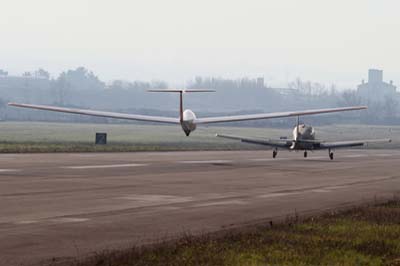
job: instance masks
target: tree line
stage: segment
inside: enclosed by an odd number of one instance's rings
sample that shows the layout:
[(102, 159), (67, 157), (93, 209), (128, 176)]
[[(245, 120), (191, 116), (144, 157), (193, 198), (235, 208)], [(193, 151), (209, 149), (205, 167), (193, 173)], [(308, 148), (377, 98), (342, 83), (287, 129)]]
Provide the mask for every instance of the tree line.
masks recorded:
[[(146, 91), (153, 88), (162, 89), (170, 88), (166, 81), (134, 81), (116, 80), (109, 82), (104, 82), (91, 71), (83, 67), (78, 68), (64, 71), (56, 77), (52, 77), (48, 71), (41, 69), (30, 72), (25, 72), (19, 77), (11, 77), (6, 70), (0, 70), (0, 106), (3, 119), (34, 119), (37, 113), (22, 111), (9, 110), (6, 106), (6, 101), (14, 101), (84, 108), (91, 108), (127, 112), (138, 112), (146, 114), (164, 114), (177, 115), (178, 98), (173, 94), (151, 94)], [(246, 78), (236, 79), (228, 79), (216, 77), (196, 77), (186, 83), (188, 88), (216, 89), (217, 93), (207, 94), (185, 95), (185, 106), (194, 110), (199, 114), (206, 115), (279, 111), (367, 104), (369, 107), (369, 111), (346, 115), (354, 122), (386, 124), (394, 124), (399, 123), (398, 113), (399, 105), (398, 98), (386, 97), (384, 101), (373, 101), (365, 102), (354, 89), (338, 90), (334, 84), (325, 85), (321, 83), (303, 80), (299, 78), (289, 83), (286, 88), (274, 88), (264, 84), (263, 80)], [(46, 115), (40, 114), (45, 119), (58, 119), (57, 115)], [(343, 121), (348, 119), (339, 115), (337, 121)], [(265, 122), (252, 122), (257, 125)]]

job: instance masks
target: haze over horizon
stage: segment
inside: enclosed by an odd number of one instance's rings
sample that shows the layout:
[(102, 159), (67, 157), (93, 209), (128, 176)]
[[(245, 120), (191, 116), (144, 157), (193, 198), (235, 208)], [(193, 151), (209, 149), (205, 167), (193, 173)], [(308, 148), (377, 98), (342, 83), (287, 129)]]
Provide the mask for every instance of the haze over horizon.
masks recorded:
[(127, 80), (165, 80), (174, 85), (180, 85), (197, 75), (206, 76), (217, 76), (231, 78), (264, 76), (267, 85), (283, 86), (297, 77), (323, 83), (334, 83), (340, 88), (348, 87), (353, 88), (363, 79), (367, 79), (367, 68), (379, 68), (384, 70), (384, 79), (393, 81), (400, 86), (400, 75), (396, 53), (400, 43), (400, 38), (395, 34), (400, 25), (400, 19), (397, 15), (400, 5), (399, 1), (389, 0), (319, 1), (315, 0), (249, 1), (205, 0), (201, 1), (181, 0), (161, 1), (157, 0), (141, 1), (118, 0), (113, 2), (102, 0), (61, 0), (57, 1), (45, 0), (32, 1), (16, 0), (3, 3), (0, 12), (0, 23), (2, 39), (0, 54), (0, 67), (15, 75), (41, 67), (49, 71), (54, 76), (67, 69), (85, 66), (104, 80), (122, 79)]

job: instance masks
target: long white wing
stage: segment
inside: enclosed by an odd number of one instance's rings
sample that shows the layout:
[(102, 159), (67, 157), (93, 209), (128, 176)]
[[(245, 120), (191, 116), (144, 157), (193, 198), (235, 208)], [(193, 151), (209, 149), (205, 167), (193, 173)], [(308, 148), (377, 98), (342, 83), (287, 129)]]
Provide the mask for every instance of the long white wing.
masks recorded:
[[(155, 122), (166, 123), (179, 124), (180, 120), (176, 118), (153, 116), (120, 113), (91, 110), (60, 107), (41, 105), (10, 103), (8, 105), (12, 106), (35, 109), (77, 114), (112, 118), (132, 120)], [(229, 122), (250, 120), (265, 119), (277, 118), (294, 116), (318, 114), (337, 112), (349, 111), (365, 109), (368, 108), (365, 106), (357, 106), (353, 107), (336, 108), (324, 109), (318, 109), (301, 111), (283, 112), (256, 114), (246, 115), (228, 116), (220, 117), (196, 118), (193, 122), (196, 124), (200, 124), (224, 122)]]
[(59, 112), (77, 114), (93, 116), (113, 118), (120, 119), (133, 120), (153, 122), (180, 124), (180, 120), (178, 118), (174, 118), (153, 116), (130, 114), (111, 112), (99, 111), (83, 109), (68, 108), (51, 106), (41, 105), (24, 104), (12, 103), (7, 104), (13, 106), (34, 109), (45, 110)]
[(224, 122), (232, 122), (237, 121), (254, 120), (263, 119), (280, 118), (285, 117), (298, 116), (318, 114), (338, 112), (360, 110), (368, 108), (365, 106), (356, 106), (352, 107), (336, 108), (321, 109), (317, 109), (300, 111), (282, 112), (271, 113), (255, 114), (246, 115), (228, 116), (217, 117), (201, 118), (194, 119), (194, 123), (199, 124), (215, 123)]

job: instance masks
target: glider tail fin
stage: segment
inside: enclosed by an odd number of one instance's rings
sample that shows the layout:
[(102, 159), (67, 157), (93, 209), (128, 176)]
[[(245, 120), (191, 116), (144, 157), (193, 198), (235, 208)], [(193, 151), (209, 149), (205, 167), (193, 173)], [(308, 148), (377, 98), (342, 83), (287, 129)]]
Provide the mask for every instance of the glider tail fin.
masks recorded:
[(183, 94), (185, 93), (204, 92), (215, 92), (215, 90), (205, 89), (151, 89), (147, 91), (150, 92), (162, 92), (175, 93), (179, 93), (180, 99), (179, 113), (181, 123), (183, 120)]

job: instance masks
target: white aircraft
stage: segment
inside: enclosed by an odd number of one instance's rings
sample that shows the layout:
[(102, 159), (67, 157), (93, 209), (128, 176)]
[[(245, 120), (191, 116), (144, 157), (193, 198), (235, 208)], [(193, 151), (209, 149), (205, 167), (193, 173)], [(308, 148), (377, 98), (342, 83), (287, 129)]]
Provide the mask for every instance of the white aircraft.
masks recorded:
[(180, 124), (187, 137), (191, 132), (195, 130), (197, 125), (204, 124), (241, 121), (262, 119), (266, 119), (288, 117), (304, 115), (308, 115), (356, 110), (366, 109), (366, 106), (358, 106), (338, 108), (319, 109), (299, 111), (285, 112), (265, 113), (245, 115), (215, 117), (197, 118), (194, 112), (189, 109), (183, 110), (183, 93), (202, 92), (214, 92), (214, 90), (173, 90), (169, 89), (167, 90), (148, 90), (151, 92), (168, 92), (179, 93), (180, 97), (180, 103), (179, 118), (156, 116), (152, 116), (101, 111), (82, 109), (69, 108), (52, 106), (28, 104), (12, 103), (7, 104), (11, 106), (35, 109), (77, 114), (102, 117), (121, 119), (163, 123), (176, 124)]
[(254, 144), (263, 145), (274, 147), (273, 152), (273, 159), (277, 156), (278, 152), (278, 148), (282, 148), (291, 151), (295, 150), (296, 151), (300, 150), (304, 151), (304, 157), (307, 158), (307, 151), (321, 150), (324, 149), (328, 150), (329, 159), (333, 160), (334, 156), (333, 149), (340, 148), (345, 148), (358, 146), (362, 146), (369, 143), (386, 142), (391, 142), (391, 139), (360, 140), (350, 141), (324, 142), (315, 138), (315, 131), (313, 127), (298, 123), (300, 122), (298, 117), (297, 124), (293, 130), (293, 139), (283, 139), (275, 140), (256, 138), (252, 138), (228, 135), (216, 134), (217, 137), (220, 137), (235, 140), (240, 140), (241, 142)]

